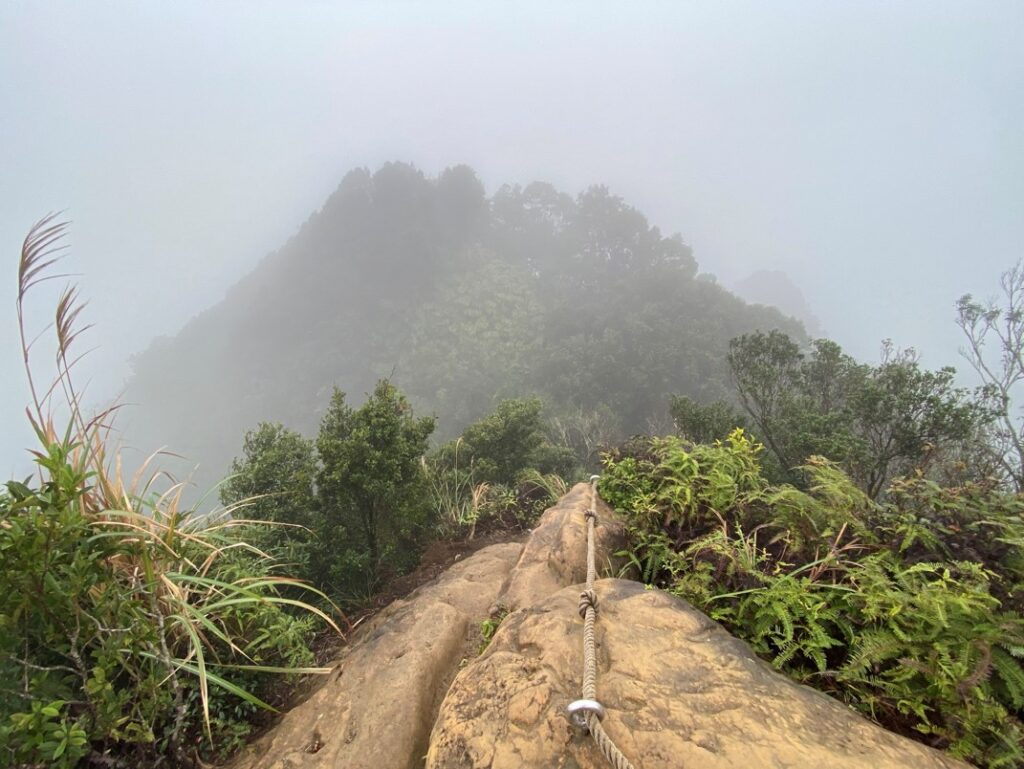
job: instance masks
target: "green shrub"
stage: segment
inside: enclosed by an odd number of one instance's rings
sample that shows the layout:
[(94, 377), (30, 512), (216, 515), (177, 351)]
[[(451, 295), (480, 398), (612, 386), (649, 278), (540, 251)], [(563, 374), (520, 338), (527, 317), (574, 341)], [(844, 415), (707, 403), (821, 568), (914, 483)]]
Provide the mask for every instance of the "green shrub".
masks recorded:
[(628, 556), (637, 575), (686, 599), (747, 642), (778, 669), (841, 700), (885, 726), (985, 767), (1024, 767), (1024, 617), (1023, 498), (988, 486), (968, 485), (945, 489), (919, 475), (894, 481), (882, 505), (871, 500), (842, 470), (827, 460), (812, 457), (802, 468), (804, 490), (766, 482), (757, 463), (761, 447), (737, 429), (724, 441), (697, 446), (677, 438), (637, 440), (607, 456), (599, 489), (604, 499), (628, 516), (631, 544)]
[(446, 445), (439, 452), (440, 459), (450, 466), (455, 466), (455, 452), (461, 453), (463, 467), (470, 469), (476, 482), (514, 486), (523, 472), (532, 469), (544, 474), (554, 473), (565, 476), (571, 473), (574, 462), (571, 450), (551, 443), (545, 435), (541, 401), (537, 398), (502, 401), (492, 413), (467, 427), (459, 440)]
[[(977, 462), (979, 433), (983, 435), (994, 414), (987, 399), (955, 386), (955, 370), (948, 367), (931, 372), (921, 367), (913, 350), (899, 351), (886, 341), (881, 362), (877, 367), (859, 363), (826, 338), (814, 340), (806, 351), (784, 332), (745, 334), (730, 341), (728, 362), (738, 398), (756, 435), (763, 440), (773, 458), (770, 475), (801, 486), (796, 466), (810, 455), (821, 455), (838, 463), (870, 497), (878, 500), (895, 477), (923, 471), (948, 475), (953, 466), (970, 459), (975, 465), (955, 471), (962, 475), (984, 477), (991, 463)], [(702, 438), (728, 421), (728, 408), (720, 405), (695, 409), (678, 400), (673, 406), (688, 423), (704, 429)]]
[(61, 769), (73, 767), (90, 752), (89, 735), (79, 721), (70, 721), (65, 701), (55, 700), (49, 703), (36, 700), (31, 702), (28, 711), (10, 714), (10, 724), (0, 728), (0, 735), (8, 746), (8, 755), (0, 761), (28, 765), (43, 763)]
[(246, 541), (273, 557), (294, 576), (312, 581), (311, 556), (314, 545), (313, 527), (316, 520), (316, 502), (314, 486), (317, 470), (317, 456), (313, 442), (280, 424), (262, 423), (245, 435), (242, 454), (232, 462), (231, 473), (221, 486), (219, 494), (222, 505), (235, 508), (237, 517), (264, 522), (247, 527), (244, 534)]
[(425, 534), (433, 522), (422, 463), (435, 422), (432, 417), (416, 418), (405, 396), (386, 380), (381, 380), (363, 405), (356, 410), (346, 403), (344, 393), (335, 390), (316, 441), (320, 464), (317, 485), (318, 505), (313, 527), (318, 539), (314, 556), (314, 571), (318, 582), (334, 594), (354, 600), (369, 596), (386, 576), (401, 573), (415, 566)]
[(571, 449), (553, 444), (545, 435), (539, 399), (504, 400), (494, 412), (466, 428), (462, 436), (444, 445), (424, 460), (423, 465), (431, 492), (433, 506), (439, 513), (440, 530), (443, 536), (455, 536), (465, 532), (471, 539), (481, 522), (507, 528), (527, 528), (534, 523), (542, 511), (567, 491), (566, 479), (577, 471)]
[[(70, 374), (69, 349), (78, 332), (73, 325), (81, 309), (70, 289), (62, 295), (56, 311), (57, 371), (55, 384), (40, 398), (28, 368), (32, 405), (29, 414), (39, 441), (36, 478), (9, 482), (0, 496), (0, 766), (75, 766), (88, 759), (91, 763), (188, 766), (223, 755), (245, 737), (257, 710), (268, 710), (287, 693), (287, 682), (303, 672), (327, 672), (309, 667), (313, 660), (306, 642), (317, 617), (338, 629), (324, 612), (282, 592), (297, 590), (297, 581), (272, 574), (273, 562), (238, 536), (245, 525), (229, 515), (196, 516), (178, 509), (181, 486), (156, 494), (153, 477), (140, 488), (121, 482), (119, 461), (108, 461), (105, 450), (107, 412), (89, 420), (82, 415)], [(19, 271), (18, 316), (22, 321), (24, 296), (44, 277), (64, 228), (47, 218), (26, 239)], [(68, 414), (69, 428), (59, 436), (48, 416), (56, 409)], [(30, 346), (24, 323), (19, 324), (27, 364)], [(53, 404), (53, 393), (67, 394), (66, 403)]]
[[(54, 441), (38, 459), (43, 481), (37, 484), (11, 482), (0, 504), (0, 679), (6, 682), (0, 701), (0, 740), (10, 764), (64, 761), (69, 766), (92, 750), (144, 757), (168, 754), (183, 762), (194, 744), (205, 758), (222, 753), (225, 733), (244, 734), (259, 708), (268, 708), (281, 687), (273, 673), (307, 670), (313, 661), (306, 643), (313, 627), (309, 619), (290, 615), (282, 607), (306, 605), (280, 592), (294, 583), (269, 574), (269, 563), (234, 535), (235, 523), (224, 519), (195, 520), (168, 507), (142, 507), (108, 478), (79, 466), (84, 446)], [(107, 494), (120, 490), (129, 509), (112, 509)]]
[(747, 427), (747, 419), (728, 403), (720, 400), (707, 403), (700, 403), (686, 396), (673, 394), (670, 399), (669, 412), (677, 431), (684, 437), (696, 443), (711, 443), (716, 440), (725, 439), (736, 427)]

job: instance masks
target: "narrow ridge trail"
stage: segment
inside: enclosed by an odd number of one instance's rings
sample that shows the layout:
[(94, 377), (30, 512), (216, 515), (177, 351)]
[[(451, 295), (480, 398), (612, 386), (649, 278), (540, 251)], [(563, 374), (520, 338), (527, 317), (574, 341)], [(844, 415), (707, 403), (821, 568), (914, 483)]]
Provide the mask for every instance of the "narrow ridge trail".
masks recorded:
[[(525, 542), (491, 545), (456, 563), (435, 580), (387, 607), (361, 628), (336, 663), (328, 681), (232, 762), (232, 769), (606, 769), (609, 764), (589, 736), (571, 724), (565, 706), (580, 697), (583, 656), (579, 596), (587, 580), (587, 510), (590, 505), (590, 485), (580, 483), (544, 514)], [(611, 578), (622, 566), (614, 554), (626, 546), (623, 522), (596, 498), (595, 559), (600, 610), (595, 629), (598, 698), (607, 712), (602, 726), (637, 769), (748, 769), (752, 766), (828, 769), (966, 769), (966, 764), (872, 724), (837, 701), (776, 673), (744, 644), (678, 598), (631, 581)], [(479, 655), (480, 622), (499, 611), (508, 612), (485, 651)]]

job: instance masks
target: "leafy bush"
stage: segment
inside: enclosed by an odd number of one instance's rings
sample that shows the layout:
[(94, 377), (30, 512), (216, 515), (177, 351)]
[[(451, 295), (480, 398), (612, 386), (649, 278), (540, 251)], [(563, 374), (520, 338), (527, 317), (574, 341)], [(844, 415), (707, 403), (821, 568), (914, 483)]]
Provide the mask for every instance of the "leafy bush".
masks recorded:
[(541, 401), (537, 399), (503, 400), (494, 412), (466, 428), (462, 436), (442, 446), (423, 462), (441, 525), (442, 534), (452, 537), (466, 528), (471, 539), (480, 521), (492, 521), (507, 528), (525, 528), (532, 524), (543, 510), (568, 489), (564, 478), (576, 471), (572, 449), (554, 444), (545, 435)]
[(220, 500), (223, 505), (236, 508), (244, 517), (269, 522), (276, 525), (252, 525), (245, 532), (246, 541), (272, 556), (295, 575), (304, 579), (313, 579), (310, 560), (314, 544), (312, 528), (315, 522), (316, 502), (314, 486), (317, 470), (317, 456), (313, 442), (280, 424), (260, 423), (257, 428), (246, 433), (243, 446), (243, 454), (233, 461), (230, 475), (220, 487)]
[[(881, 364), (873, 367), (856, 362), (833, 341), (816, 339), (806, 353), (783, 332), (743, 334), (730, 342), (728, 360), (739, 400), (757, 436), (764, 441), (788, 483), (801, 485), (796, 466), (808, 456), (821, 455), (837, 462), (872, 497), (878, 499), (894, 477), (934, 468), (954, 457), (960, 459), (973, 453), (980, 432), (993, 416), (989, 404), (954, 385), (955, 371), (947, 367), (933, 372), (921, 368), (913, 350), (899, 351), (886, 343)], [(722, 404), (698, 410), (677, 399), (675, 413), (697, 429), (697, 439), (725, 437), (713, 434), (728, 420), (728, 408)], [(975, 476), (988, 471), (988, 463), (982, 464)]]
[[(105, 453), (106, 413), (89, 420), (82, 415), (70, 374), (69, 349), (78, 332), (74, 325), (81, 308), (70, 289), (62, 295), (56, 311), (57, 369), (55, 385), (40, 398), (27, 368), (33, 404), (30, 414), (41, 447), (34, 452), (38, 477), (8, 483), (0, 498), (0, 766), (75, 766), (88, 757), (102, 763), (188, 766), (222, 755), (247, 734), (256, 711), (270, 709), (287, 693), (276, 674), (316, 673), (306, 641), (317, 617), (338, 629), (320, 609), (281, 593), (297, 587), (297, 581), (271, 574), (269, 559), (236, 535), (248, 523), (226, 515), (199, 517), (178, 509), (181, 486), (156, 494), (152, 479), (140, 488), (125, 485)], [(18, 313), (26, 364), (30, 355), (22, 308), (26, 294), (43, 279), (64, 229), (49, 218), (39, 222), (26, 239), (19, 271)], [(50, 417), (54, 392), (67, 394), (68, 430), (58, 436)], [(284, 611), (285, 607), (306, 611), (299, 617)]]
[(283, 612), (284, 605), (305, 605), (280, 593), (292, 581), (268, 575), (268, 562), (232, 535), (236, 522), (219, 519), (195, 520), (168, 507), (113, 509), (104, 495), (113, 489), (111, 481), (79, 466), (84, 446), (53, 441), (37, 460), (44, 479), (36, 486), (11, 481), (0, 505), (0, 552), (3, 588), (0, 592), (0, 679), (10, 683), (1, 696), (4, 715), (0, 738), (14, 764), (66, 760), (68, 766), (91, 751), (150, 756), (169, 753), (181, 763), (191, 759), (191, 745), (207, 758), (224, 750), (226, 733), (245, 734), (258, 708), (269, 708), (279, 684), (271, 673), (308, 670), (313, 660), (306, 643), (313, 628), (311, 621)]
[(317, 490), (319, 504), (313, 527), (318, 537), (314, 569), (319, 583), (330, 588), (334, 594), (347, 597), (370, 595), (385, 575), (404, 571), (414, 566), (424, 534), (432, 519), (421, 462), (435, 423), (432, 417), (416, 418), (405, 396), (387, 380), (381, 380), (365, 403), (357, 410), (346, 404), (344, 394), (336, 389), (322, 422), (316, 445), (320, 461)]
[(502, 401), (492, 413), (465, 428), (460, 439), (444, 446), (439, 452), (439, 459), (453, 468), (458, 464), (457, 455), (461, 453), (463, 468), (471, 472), (476, 481), (509, 486), (515, 485), (523, 471), (536, 470), (543, 474), (554, 473), (567, 476), (573, 469), (573, 454), (568, 448), (551, 443), (545, 435), (541, 401), (537, 398)]
[(738, 429), (715, 444), (691, 444), (678, 438), (638, 440), (607, 455), (599, 493), (629, 518), (632, 566), (644, 581), (664, 587), (702, 609), (791, 677), (825, 691), (889, 728), (986, 767), (1024, 767), (1024, 617), (1024, 499), (987, 484), (943, 488), (919, 475), (893, 481), (885, 505), (873, 501), (831, 461), (812, 457), (801, 469), (804, 489), (768, 483), (759, 469), (760, 446)]
[(747, 419), (729, 404), (723, 401), (716, 401), (705, 404), (699, 403), (687, 396), (673, 395), (670, 399), (669, 411), (678, 432), (684, 437), (696, 443), (711, 443), (716, 440), (724, 439), (737, 427), (746, 427)]

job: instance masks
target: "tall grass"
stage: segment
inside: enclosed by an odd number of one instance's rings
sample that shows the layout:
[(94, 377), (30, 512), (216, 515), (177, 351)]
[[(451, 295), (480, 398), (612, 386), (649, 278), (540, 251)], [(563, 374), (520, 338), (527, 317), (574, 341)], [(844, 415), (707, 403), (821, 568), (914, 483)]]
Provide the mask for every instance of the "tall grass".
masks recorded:
[[(67, 226), (50, 215), (36, 224), (25, 239), (19, 262), (17, 319), (31, 404), (26, 411), (39, 444), (32, 452), (38, 471), (36, 477), (8, 483), (0, 498), (0, 740), (0, 763), (72, 766), (89, 755), (117, 763), (124, 755), (187, 766), (221, 751), (215, 740), (240, 740), (255, 709), (272, 709), (266, 693), (275, 691), (268, 675), (329, 672), (314, 666), (305, 640), (316, 620), (341, 633), (335, 619), (319, 606), (331, 606), (325, 595), (295, 580), (274, 574), (273, 560), (241, 536), (252, 521), (235, 516), (243, 503), (203, 517), (181, 506), (183, 485), (171, 479), (169, 488), (157, 491), (164, 479), (151, 455), (129, 480), (119, 456), (107, 456), (114, 406), (87, 417), (71, 374), (80, 357), (73, 348), (85, 328), (78, 323), (84, 306), (73, 286), (60, 293), (51, 327), (56, 345), (55, 372), (47, 390), (39, 389), (33, 352), (41, 335), (29, 335), (25, 302), (39, 284), (54, 278)], [(66, 413), (64, 430), (56, 429), (54, 412)], [(308, 601), (295, 598), (297, 585), (308, 593)]]
[(459, 437), (450, 447), (422, 460), (423, 471), (428, 482), (433, 508), (437, 511), (440, 534), (444, 537), (465, 536), (467, 540), (473, 540), (480, 521), (496, 521), (504, 527), (520, 528), (531, 525), (543, 510), (568, 492), (569, 484), (560, 476), (553, 473), (545, 474), (534, 468), (523, 468), (513, 486), (476, 480), (473, 462), (461, 463), (460, 454), (463, 447), (463, 439)]
[(464, 441), (460, 438), (454, 442), (450, 460), (437, 456), (422, 458), (423, 471), (427, 479), (433, 507), (437, 512), (440, 533), (444, 536), (454, 536), (468, 529), (467, 538), (472, 540), (488, 494), (489, 484), (475, 482), (471, 465), (460, 467), (460, 451)]

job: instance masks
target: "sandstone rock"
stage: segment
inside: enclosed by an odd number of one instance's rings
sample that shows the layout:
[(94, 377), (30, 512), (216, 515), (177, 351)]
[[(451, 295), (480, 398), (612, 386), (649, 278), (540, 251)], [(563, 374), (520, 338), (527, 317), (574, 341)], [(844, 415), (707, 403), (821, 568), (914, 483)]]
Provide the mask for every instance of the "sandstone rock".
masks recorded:
[[(609, 769), (589, 737), (575, 732), (564, 715), (566, 704), (580, 696), (582, 665), (582, 623), (576, 607), (585, 574), (587, 485), (579, 484), (543, 516), (525, 545), (494, 545), (450, 568), (438, 580), (385, 610), (355, 637), (326, 684), (235, 763), (236, 769), (407, 769), (425, 766), (429, 769)], [(965, 769), (965, 764), (871, 724), (835, 700), (788, 680), (756, 657), (747, 646), (681, 600), (627, 580), (603, 579), (597, 583), (598, 696), (607, 709), (606, 730), (638, 769), (857, 768)], [(615, 575), (620, 565), (612, 554), (625, 546), (623, 525), (609, 508), (598, 501), (597, 558), (600, 573)], [(476, 657), (480, 621), (498, 604), (511, 610), (483, 655)], [(462, 659), (470, 662), (455, 676)]]
[[(513, 610), (528, 606), (566, 586), (586, 582), (587, 525), (584, 516), (589, 500), (589, 484), (579, 483), (554, 506), (545, 512), (524, 546), (521, 556), (509, 576), (498, 601), (507, 609)], [(626, 547), (625, 527), (614, 511), (598, 498), (596, 502), (597, 521), (595, 548), (595, 560), (599, 575), (616, 575), (623, 562), (613, 555)]]
[(400, 769), (422, 767), (433, 717), (464, 655), (476, 655), (480, 625), (523, 546), (516, 543), (489, 546), (451, 568), (434, 583), (391, 605), (359, 632), (327, 681), (312, 697), (286, 714), (281, 723), (249, 749), (233, 765), (239, 769), (285, 769), (341, 767), (348, 769)]
[[(638, 769), (673, 767), (709, 769), (745, 769), (749, 767), (857, 769), (962, 769), (968, 765), (873, 725), (837, 701), (777, 674), (743, 643), (679, 599), (630, 581), (608, 579), (597, 582), (598, 697), (607, 709), (605, 729)], [(582, 621), (577, 613), (578, 587), (570, 587), (506, 617), (485, 653), (459, 674), (444, 699), (431, 737), (427, 769), (522, 769), (562, 767), (566, 769), (607, 769), (608, 765), (588, 736), (577, 734), (564, 715), (565, 705), (580, 696), (582, 665)]]

